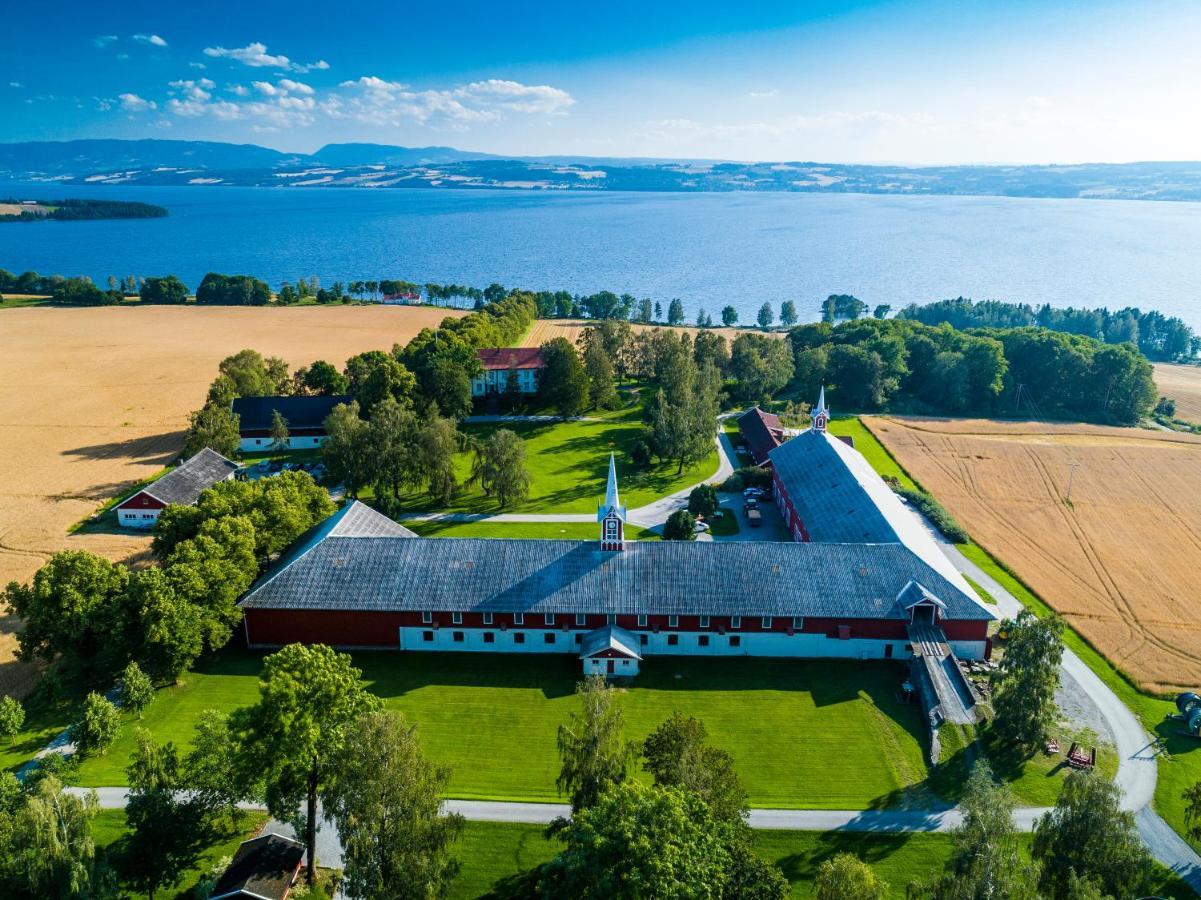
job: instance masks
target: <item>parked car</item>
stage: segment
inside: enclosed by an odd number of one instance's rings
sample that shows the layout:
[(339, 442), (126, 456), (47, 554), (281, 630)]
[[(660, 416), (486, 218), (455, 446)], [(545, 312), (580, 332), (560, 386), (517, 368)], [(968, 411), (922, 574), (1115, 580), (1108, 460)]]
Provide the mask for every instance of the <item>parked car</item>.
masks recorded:
[(750, 498), (754, 497), (755, 498), (762, 496), (763, 492), (763, 489), (756, 487), (745, 488), (743, 493), (745, 497)]
[(749, 527), (759, 527), (762, 522), (762, 514), (758, 508), (748, 508), (746, 511), (746, 516)]
[(703, 521), (699, 520), (695, 522), (694, 529), (694, 533), (702, 533), (710, 531), (710, 526)]
[(757, 498), (749, 497), (744, 501), (744, 511), (757, 510), (759, 505)]

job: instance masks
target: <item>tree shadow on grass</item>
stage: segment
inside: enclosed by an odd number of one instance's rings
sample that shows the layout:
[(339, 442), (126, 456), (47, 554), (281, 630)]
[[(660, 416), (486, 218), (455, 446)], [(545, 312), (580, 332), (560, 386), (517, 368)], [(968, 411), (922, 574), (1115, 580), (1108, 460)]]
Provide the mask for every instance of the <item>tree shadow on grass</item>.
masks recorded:
[(812, 848), (773, 860), (790, 882), (812, 883), (816, 878), (819, 865), (840, 853), (850, 853), (869, 865), (878, 863), (890, 857), (905, 847), (913, 836), (908, 833), (867, 833), (842, 831), (820, 833)]
[[(183, 436), (181, 431), (172, 431), (154, 435), (146, 435), (63, 450), (61, 455), (86, 459), (120, 459), (132, 462), (144, 462), (153, 461), (165, 466), (178, 456)], [(176, 449), (164, 450), (163, 447), (171, 447)]]
[(582, 677), (577, 657), (566, 654), (446, 653), (397, 653), (392, 651), (354, 653), (354, 664), (361, 669), (373, 693), (387, 700), (429, 687), (493, 688), (540, 691), (545, 699), (552, 700), (572, 695)]

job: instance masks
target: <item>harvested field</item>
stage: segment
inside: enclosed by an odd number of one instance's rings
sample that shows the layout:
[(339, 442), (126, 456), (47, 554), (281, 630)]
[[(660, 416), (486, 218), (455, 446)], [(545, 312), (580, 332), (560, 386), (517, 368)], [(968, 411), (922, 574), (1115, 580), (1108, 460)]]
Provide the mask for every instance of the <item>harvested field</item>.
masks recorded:
[[(1197, 578), (1201, 559), (1201, 438), (1188, 435), (1095, 426), (870, 417), (865, 422), (907, 471), (944, 504), (982, 546), (1016, 572), (1107, 657), (1148, 690), (1162, 692), (1201, 687), (1201, 604)], [(1076, 466), (1069, 504), (1066, 495), (1072, 466)]]
[[(87, 549), (114, 558), (128, 558), (146, 550), (148, 538), (122, 534), (67, 535), (67, 529), (111, 497), (161, 469), (178, 452), (189, 413), (201, 404), (221, 358), (248, 346), (298, 365), (322, 358), (340, 365), (349, 356), (372, 348), (386, 349), (455, 313), (435, 308), (356, 307), (272, 309), (138, 307), (73, 309), (17, 308), (0, 311), (0, 584), (28, 578), (49, 554), (62, 549)], [(13, 623), (0, 620), (0, 660), (11, 657)], [(8, 689), (8, 679), (25, 680), (0, 664), (0, 689)]]
[(1168, 397), (1176, 402), (1176, 417), (1201, 425), (1201, 366), (1170, 364), (1154, 364), (1154, 379), (1161, 395)]
[[(557, 337), (565, 337), (574, 343), (578, 341), (580, 334), (592, 323), (587, 320), (551, 319), (536, 321), (524, 338), (521, 345), (531, 347), (539, 346)], [(787, 334), (783, 331), (763, 332), (755, 329), (722, 327), (704, 330), (719, 334), (731, 341), (740, 334), (751, 332), (782, 338)], [(669, 327), (664, 325), (655, 325), (631, 324), (635, 331), (642, 331)], [(681, 330), (693, 335), (699, 330), (695, 327), (677, 326), (671, 330)]]

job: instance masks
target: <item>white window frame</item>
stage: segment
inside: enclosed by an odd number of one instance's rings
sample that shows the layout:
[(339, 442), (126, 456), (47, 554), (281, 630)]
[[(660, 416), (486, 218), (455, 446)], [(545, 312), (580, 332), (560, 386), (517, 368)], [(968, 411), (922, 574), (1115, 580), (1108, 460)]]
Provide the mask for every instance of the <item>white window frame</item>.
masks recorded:
[(710, 628), (710, 616), (699, 616), (699, 628)]
[(544, 624), (548, 626), (553, 626), (555, 623), (555, 615), (547, 612), (544, 616)]
[(731, 629), (739, 629), (741, 626), (741, 616), (731, 616), (730, 623)]
[(677, 628), (679, 624), (678, 616), (674, 615), (668, 615), (668, 627), (673, 628)]
[(617, 622), (617, 618), (616, 614), (606, 614), (606, 620), (607, 624), (611, 625), (615, 625)]
[(582, 627), (586, 626), (586, 614), (575, 614), (575, 625), (578, 627)]
[(513, 614), (513, 621), (514, 625), (524, 625), (524, 614), (519, 612)]
[(483, 612), (483, 625), (493, 625), (493, 612)]
[(771, 630), (773, 622), (773, 617), (769, 616), (765, 616), (761, 618), (761, 626), (763, 630)]
[(422, 624), (433, 624), (433, 615), (432, 611), (423, 611), (421, 615), (422, 615)]
[(637, 618), (637, 627), (646, 627), (648, 623), (648, 617), (644, 614), (640, 614)]
[(792, 627), (796, 630), (800, 630), (803, 628), (804, 618), (805, 617), (797, 616), (792, 617)]
[(452, 612), (452, 624), (457, 625), (461, 625), (463, 622), (463, 614), (460, 612)]

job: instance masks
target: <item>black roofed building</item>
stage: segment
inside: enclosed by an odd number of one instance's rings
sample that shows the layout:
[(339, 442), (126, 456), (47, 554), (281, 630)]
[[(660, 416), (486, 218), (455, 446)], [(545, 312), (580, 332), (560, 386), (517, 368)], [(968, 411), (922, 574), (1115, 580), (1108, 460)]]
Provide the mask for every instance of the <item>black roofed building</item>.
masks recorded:
[(123, 527), (136, 528), (153, 528), (162, 512), (168, 504), (190, 505), (195, 503), (202, 492), (215, 484), (232, 479), (240, 466), (209, 448), (204, 448), (179, 466), (135, 493), (116, 506), (118, 524)]
[[(815, 531), (832, 536), (793, 542), (638, 542), (624, 539), (625, 509), (618, 498), (613, 458), (605, 500), (598, 509), (599, 541), (557, 540), (422, 538), (359, 503), (351, 503), (301, 540), (243, 599), (245, 639), (253, 647), (297, 642), (407, 650), (567, 653), (578, 655), (586, 672), (636, 673), (641, 657), (660, 654), (892, 658), (909, 656), (908, 628), (916, 618), (940, 625), (959, 655), (978, 659), (988, 652), (987, 627), (993, 617), (927, 534), (924, 541), (874, 506), (889, 499), (872, 487), (865, 500), (838, 480), (829, 488), (843, 491), (835, 502), (811, 507), (830, 520)], [(858, 532), (844, 514), (851, 502), (869, 520)], [(844, 453), (859, 455), (837, 440)]]
[(287, 423), (289, 434), (289, 449), (310, 449), (320, 447), (326, 436), (324, 422), (335, 406), (353, 401), (351, 395), (286, 396), (240, 397), (233, 401), (232, 412), (239, 417), (240, 450), (244, 452), (265, 451), (272, 445), (271, 431), (275, 412), (279, 412)]
[(769, 464), (769, 453), (780, 445), (784, 438), (784, 431), (777, 415), (766, 412), (755, 406), (738, 417), (738, 423), (741, 435), (754, 464), (758, 466)]
[(297, 841), (272, 833), (242, 842), (231, 862), (209, 895), (213, 900), (233, 900), (237, 898), (253, 898), (257, 900), (286, 900), (296, 882), (304, 854), (304, 846)]

